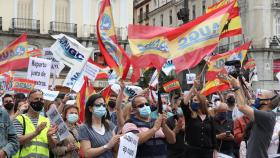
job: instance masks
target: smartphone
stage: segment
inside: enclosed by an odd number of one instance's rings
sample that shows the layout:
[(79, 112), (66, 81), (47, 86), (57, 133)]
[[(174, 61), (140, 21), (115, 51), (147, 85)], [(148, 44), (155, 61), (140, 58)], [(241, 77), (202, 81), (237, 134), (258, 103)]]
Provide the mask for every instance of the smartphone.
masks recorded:
[(231, 132), (230, 131), (226, 131), (226, 136), (230, 136)]

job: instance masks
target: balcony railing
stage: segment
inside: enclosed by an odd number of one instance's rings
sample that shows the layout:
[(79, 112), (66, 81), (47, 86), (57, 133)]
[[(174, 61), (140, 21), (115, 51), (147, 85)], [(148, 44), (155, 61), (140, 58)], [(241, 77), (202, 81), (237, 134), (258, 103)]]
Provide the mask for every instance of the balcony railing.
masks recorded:
[(0, 17), (0, 30), (2, 30), (2, 17)]
[(50, 34), (63, 33), (74, 36), (77, 36), (77, 24), (71, 23), (57, 22), (53, 21), (51, 22), (50, 23), (50, 28), (49, 32)]
[(96, 25), (92, 25), (84, 24), (83, 27), (83, 37), (90, 37), (97, 38), (97, 36)]
[(272, 7), (275, 8), (280, 8), (280, 0), (273, 0), (272, 3)]
[(11, 27), (12, 31), (18, 31), (33, 32), (40, 33), (40, 20), (31, 19), (19, 18), (12, 18), (12, 25)]

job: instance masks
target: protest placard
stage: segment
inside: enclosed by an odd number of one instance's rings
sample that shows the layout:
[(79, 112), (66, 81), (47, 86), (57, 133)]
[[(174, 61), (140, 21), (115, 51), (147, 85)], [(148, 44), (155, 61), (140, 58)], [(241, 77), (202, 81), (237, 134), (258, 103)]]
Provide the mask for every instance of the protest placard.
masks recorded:
[(13, 90), (19, 93), (28, 93), (32, 91), (33, 90), (36, 83), (36, 81), (22, 78), (14, 78), (13, 83), (12, 90)]
[(50, 50), (50, 48), (43, 48), (44, 54), (43, 58), (47, 59), (51, 61), (51, 73), (57, 75), (58, 77), (61, 71), (65, 66), (64, 64), (58, 61), (54, 58), (53, 54)]
[(36, 85), (35, 88), (40, 89), (48, 89), (49, 83), (50, 74), (51, 66), (51, 61), (46, 59), (30, 57), (29, 62), (28, 70), (27, 75), (27, 79), (33, 80), (36, 81)]
[(187, 84), (193, 84), (196, 78), (196, 74), (194, 73), (188, 73), (190, 74), (186, 74)]
[(67, 87), (75, 91), (75, 92), (79, 92), (82, 87), (82, 86), (84, 82), (83, 76), (82, 72), (78, 71), (74, 70), (76, 69), (71, 69), (63, 83), (63, 86)]
[(50, 101), (54, 101), (58, 95), (59, 93), (59, 91), (51, 91), (46, 89), (42, 89), (43, 95), (43, 99)]
[(87, 62), (84, 68), (83, 67), (83, 71), (82, 71), (84, 74), (85, 75), (91, 80), (94, 81), (96, 77), (100, 70), (100, 68), (95, 65), (88, 62)]
[(51, 109), (48, 110), (47, 113), (46, 113), (52, 124), (56, 124), (58, 126), (58, 130), (56, 134), (57, 134), (58, 140), (61, 141), (65, 139), (69, 135), (69, 131), (66, 124), (65, 123), (62, 118), (60, 114), (55, 106), (52, 106)]
[(120, 138), (120, 142), (118, 154), (118, 158), (135, 158), (136, 156), (138, 144), (139, 137), (136, 135), (130, 132), (128, 133), (127, 133), (121, 137)]
[(167, 62), (163, 65), (162, 70), (162, 71), (168, 76), (172, 70), (175, 70), (175, 67), (172, 60), (167, 60)]

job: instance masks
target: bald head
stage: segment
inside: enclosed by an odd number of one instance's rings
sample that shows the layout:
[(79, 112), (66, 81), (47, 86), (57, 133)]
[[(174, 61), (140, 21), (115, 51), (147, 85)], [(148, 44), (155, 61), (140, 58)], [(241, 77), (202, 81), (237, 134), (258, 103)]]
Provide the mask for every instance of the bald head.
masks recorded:
[(276, 95), (275, 92), (266, 90), (262, 92), (261, 93), (259, 96), (260, 99), (267, 99), (272, 98)]
[(228, 111), (228, 105), (225, 103), (221, 102), (219, 105), (219, 107), (215, 110), (218, 112), (224, 112)]

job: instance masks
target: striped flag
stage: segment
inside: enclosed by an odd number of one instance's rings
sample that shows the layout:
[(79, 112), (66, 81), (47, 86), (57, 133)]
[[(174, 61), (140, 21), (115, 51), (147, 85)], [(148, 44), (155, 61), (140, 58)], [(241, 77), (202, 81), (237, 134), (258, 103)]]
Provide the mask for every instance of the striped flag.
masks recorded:
[(170, 81), (164, 84), (163, 83), (163, 87), (165, 91), (166, 92), (170, 92), (177, 89), (180, 89), (180, 85), (179, 81), (175, 79), (175, 80)]
[(242, 34), (242, 30), (241, 19), (239, 13), (239, 9), (237, 0), (222, 0), (209, 7), (208, 8), (206, 12), (207, 13), (214, 11), (226, 5), (231, 2), (235, 1), (234, 4), (235, 2), (234, 8), (230, 11), (230, 15), (227, 22), (224, 26), (220, 38), (223, 38), (232, 36), (240, 34)]
[(106, 61), (106, 62), (117, 74), (120, 77), (124, 80), (126, 77), (128, 73), (130, 65), (130, 62), (128, 57), (126, 53), (122, 47), (118, 44), (116, 36), (114, 23), (112, 13), (111, 7), (110, 0), (103, 0), (102, 3), (99, 15), (97, 22), (97, 33), (98, 43), (100, 50)]
[(201, 91), (200, 93), (204, 95), (205, 96), (207, 96), (216, 92), (222, 91), (230, 89), (230, 87), (229, 83), (221, 81), (220, 79), (216, 79), (214, 80), (208, 81), (204, 87)]
[(108, 86), (102, 91), (100, 93), (103, 97), (105, 101), (106, 104), (108, 104), (111, 94), (112, 90), (111, 89), (111, 85)]

